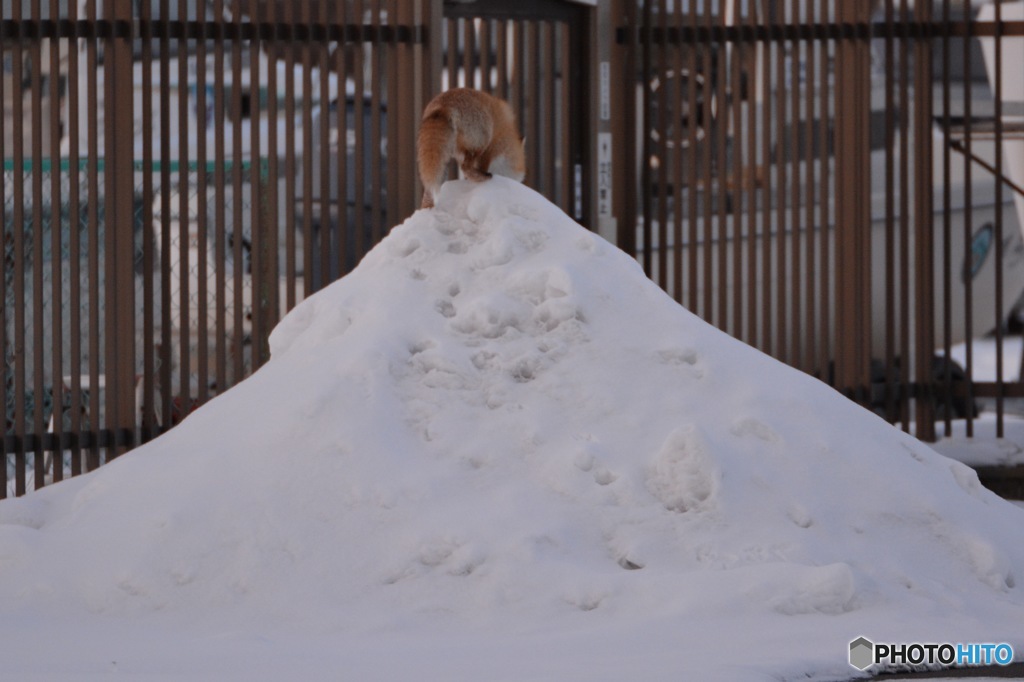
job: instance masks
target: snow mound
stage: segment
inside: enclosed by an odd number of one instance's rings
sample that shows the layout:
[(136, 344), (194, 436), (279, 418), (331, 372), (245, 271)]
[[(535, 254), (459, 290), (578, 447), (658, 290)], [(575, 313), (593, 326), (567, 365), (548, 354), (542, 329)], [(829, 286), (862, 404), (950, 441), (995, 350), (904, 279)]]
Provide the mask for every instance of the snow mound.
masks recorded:
[[(443, 623), (522, 631), (653, 622), (698, 629), (712, 619), (754, 619), (769, 629), (808, 615), (848, 627), (845, 617), (861, 611), (880, 623), (929, 623), (948, 615), (1005, 639), (1024, 608), (1024, 514), (979, 486), (973, 471), (938, 454), (808, 377), (720, 333), (668, 299), (627, 255), (577, 225), (534, 191), (500, 177), (484, 183), (447, 182), (435, 210), (418, 212), (391, 233), (350, 275), (300, 304), (272, 333), (272, 360), (254, 376), (203, 408), (165, 436), (92, 474), (0, 506), (0, 604), (60, 605), (114, 616), (160, 612), (235, 614), (358, 632), (411, 631)], [(834, 637), (843, 671), (845, 644), (861, 631)]]

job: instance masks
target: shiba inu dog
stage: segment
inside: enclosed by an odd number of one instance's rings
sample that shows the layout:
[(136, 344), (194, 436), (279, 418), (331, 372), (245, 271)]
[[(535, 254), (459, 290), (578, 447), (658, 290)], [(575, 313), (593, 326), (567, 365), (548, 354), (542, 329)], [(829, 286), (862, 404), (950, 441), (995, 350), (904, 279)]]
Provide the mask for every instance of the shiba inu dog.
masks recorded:
[(431, 208), (444, 178), (446, 164), (454, 158), (467, 178), (474, 181), (482, 181), (496, 174), (522, 181), (525, 176), (525, 157), (522, 139), (518, 133), (512, 108), (503, 100), (483, 92), (467, 88), (456, 88), (437, 95), (425, 108), (418, 137), (418, 165), (424, 192), (421, 208)]

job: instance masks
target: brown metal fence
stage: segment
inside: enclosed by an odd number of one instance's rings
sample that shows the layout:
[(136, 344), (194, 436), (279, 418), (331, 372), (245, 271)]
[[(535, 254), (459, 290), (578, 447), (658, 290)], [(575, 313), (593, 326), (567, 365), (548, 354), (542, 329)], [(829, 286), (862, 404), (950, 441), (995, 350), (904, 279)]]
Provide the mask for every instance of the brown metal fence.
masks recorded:
[(415, 164), (415, 135), (423, 105), (443, 85), (469, 84), (510, 98), (526, 130), (531, 159), (528, 182), (584, 221), (588, 198), (580, 172), (587, 161), (585, 64), (573, 59), (589, 35), (588, 8), (572, 3), (530, 0), (512, 9), (502, 2), (448, 3), (406, 0), (15, 0), (0, 12), (3, 118), (0, 122), (4, 250), (0, 295), (4, 302), (0, 345), (5, 391), (0, 498), (89, 470), (170, 428), (196, 407), (242, 380), (268, 359), (267, 337), (279, 318), (306, 296), (339, 278), (419, 203)]
[(0, 46), (4, 61), (2, 138), (4, 227), (2, 356), (6, 403), (0, 495), (14, 494), (91, 469), (172, 426), (197, 406), (243, 379), (267, 359), (267, 336), (279, 317), (305, 296), (342, 275), (413, 206), (413, 175), (388, 172), (388, 163), (410, 162), (402, 147), (385, 156), (388, 139), (407, 145), (427, 88), (416, 85), (397, 95), (410, 66), (423, 61), (423, 21), (416, 3), (370, 0), (341, 3), (220, 0), (69, 2), (21, 0), (3, 5)]
[[(586, 225), (617, 222), (618, 240), (670, 294), (712, 323), (782, 360), (818, 376), (925, 438), (958, 413), (972, 426), (974, 399), (994, 400), (1000, 436), (1006, 399), (1024, 396), (1024, 383), (1003, 379), (1015, 361), (1003, 348), (1003, 325), (1024, 286), (1024, 252), (1017, 215), (1024, 213), (1024, 83), (1012, 72), (1024, 59), (1024, 13), (1019, 2), (990, 5), (978, 16), (959, 2), (910, 3), (903, 0), (603, 0), (596, 6), (561, 0), (422, 2), (414, 0), (15, 0), (0, 13), (3, 251), (0, 282), (5, 418), (0, 497), (87, 471), (173, 426), (196, 407), (238, 382), (267, 360), (268, 332), (295, 303), (343, 275), (419, 202), (414, 137), (423, 105), (435, 91), (458, 85), (478, 87), (510, 99), (527, 138), (528, 182)], [(993, 330), (997, 350), (995, 380), (977, 380), (972, 339)]]
[[(993, 397), (1001, 436), (1005, 396), (1024, 396), (1024, 384), (1006, 380), (1003, 329), (1024, 286), (1024, 254), (1017, 214), (1023, 212), (1024, 145), (1021, 141), (1024, 81), (1011, 74), (1024, 58), (1024, 3), (994, 4), (977, 16), (962, 3), (852, 0), (673, 1), (619, 2), (617, 39), (629, 81), (621, 117), (626, 122), (618, 150), (630, 177), (620, 192), (628, 218), (620, 224), (620, 243), (635, 252), (649, 274), (672, 295), (708, 321), (784, 361), (815, 374), (927, 440), (934, 436), (936, 418), (949, 430), (953, 416), (965, 417), (971, 432), (975, 397)], [(990, 381), (975, 381), (971, 339), (991, 331), (995, 338), (997, 369)], [(964, 355), (961, 367), (950, 362), (955, 348)]]

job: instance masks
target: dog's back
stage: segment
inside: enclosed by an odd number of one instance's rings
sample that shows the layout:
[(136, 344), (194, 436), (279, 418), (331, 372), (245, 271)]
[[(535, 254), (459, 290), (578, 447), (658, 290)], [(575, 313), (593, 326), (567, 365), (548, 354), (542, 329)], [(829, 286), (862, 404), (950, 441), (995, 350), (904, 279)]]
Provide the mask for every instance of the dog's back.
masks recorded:
[(456, 88), (436, 96), (425, 108), (418, 138), (418, 160), (421, 179), (424, 187), (422, 207), (431, 208), (444, 177), (445, 165), (454, 157), (468, 179), (480, 182), (495, 173), (521, 181), (525, 175), (525, 158), (521, 139), (517, 132), (513, 112), (507, 102), (483, 92), (466, 88)]

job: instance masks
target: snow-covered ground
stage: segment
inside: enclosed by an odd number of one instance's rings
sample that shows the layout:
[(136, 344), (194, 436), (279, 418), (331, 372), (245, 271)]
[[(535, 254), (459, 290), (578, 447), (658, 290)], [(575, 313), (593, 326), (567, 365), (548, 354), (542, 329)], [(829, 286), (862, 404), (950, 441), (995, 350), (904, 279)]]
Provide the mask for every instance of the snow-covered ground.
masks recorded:
[(450, 182), (434, 211), (420, 211), (392, 232), (351, 275), (302, 303), (273, 332), (271, 361), (254, 376), (204, 407), (164, 437), (97, 471), (0, 505), (0, 665), (5, 679), (418, 680), (719, 680), (846, 679), (849, 641), (1008, 642), (1024, 653), (1024, 512), (982, 488), (972, 470), (931, 450), (826, 387), (711, 328), (667, 298), (626, 254), (579, 227), (531, 189), (498, 177), (485, 183)]

